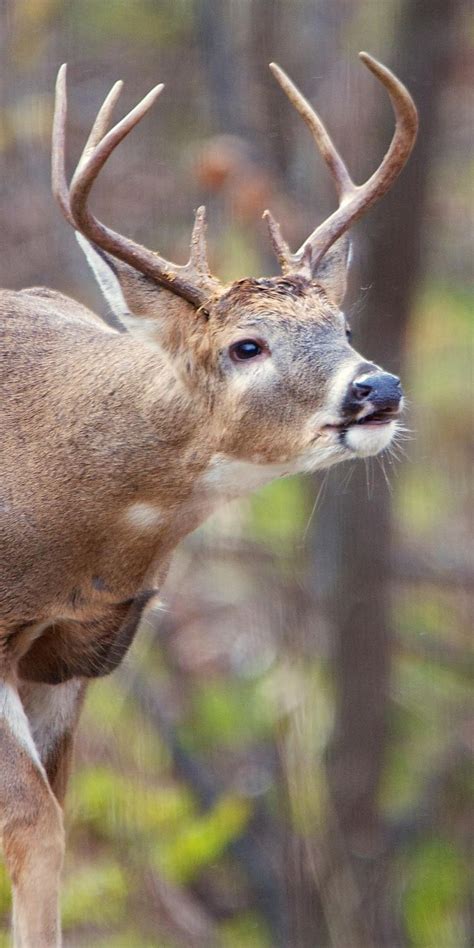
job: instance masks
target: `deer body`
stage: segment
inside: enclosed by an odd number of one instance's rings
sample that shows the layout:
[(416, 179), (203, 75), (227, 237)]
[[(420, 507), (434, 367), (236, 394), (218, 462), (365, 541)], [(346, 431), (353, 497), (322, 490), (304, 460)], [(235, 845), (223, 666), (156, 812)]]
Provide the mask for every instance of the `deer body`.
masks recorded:
[[(1, 397), (6, 410), (5, 462), (8, 466), (5, 481), (11, 487), (2, 506), (1, 619), (8, 624), (49, 618), (77, 618), (94, 616), (103, 603), (122, 601), (135, 595), (155, 554), (171, 549), (170, 528), (174, 510), (188, 499), (194, 480), (205, 466), (209, 452), (199, 431), (205, 415), (190, 400), (180, 381), (157, 351), (99, 322), (80, 307), (64, 316), (64, 296), (48, 297), (46, 308), (40, 295), (17, 294), (15, 313), (3, 338), (9, 350), (9, 371)], [(28, 439), (27, 465), (17, 468), (23, 440)], [(16, 383), (21, 391), (21, 401), (8, 397)], [(75, 520), (70, 519), (71, 489), (75, 497)], [(41, 555), (54, 548), (54, 558)]]
[(189, 264), (179, 268), (101, 225), (86, 207), (91, 185), (111, 151), (145, 113), (161, 90), (159, 86), (110, 132), (105, 131), (120, 87), (115, 87), (99, 113), (69, 189), (64, 176), (65, 74), (59, 74), (53, 145), (53, 189), (121, 326), (117, 330), (68, 297), (43, 288), (0, 293), (0, 398), (3, 426), (0, 454), (0, 833), (14, 892), (14, 935), (16, 948), (52, 948), (59, 944), (58, 891), (64, 843), (61, 812), (73, 739), (87, 680), (111, 672), (131, 644), (144, 611), (156, 602), (174, 547), (220, 504), (280, 476), (327, 467), (342, 460), (378, 453), (392, 442), (403, 398), (399, 380), (362, 358), (350, 345), (341, 305), (345, 288), (349, 246), (344, 231), (390, 185), (408, 157), (416, 132), (416, 111), (407, 92), (390, 72), (365, 55), (365, 62), (389, 90), (397, 116), (397, 129), (386, 159), (365, 186), (355, 187), (315, 113), (283, 73), (274, 67), (278, 80), (308, 124), (334, 176), (341, 207), (309, 237), (297, 254), (291, 254), (275, 221), (269, 216), (270, 235), (284, 274), (277, 277), (241, 280), (225, 287), (210, 275), (206, 260), (203, 210), (197, 211)]

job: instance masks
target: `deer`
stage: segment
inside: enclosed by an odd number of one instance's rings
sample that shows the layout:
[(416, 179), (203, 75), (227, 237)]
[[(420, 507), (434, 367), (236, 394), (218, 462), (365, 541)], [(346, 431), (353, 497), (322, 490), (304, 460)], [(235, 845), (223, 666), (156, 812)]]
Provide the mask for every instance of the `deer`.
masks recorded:
[(408, 91), (395, 74), (365, 52), (359, 58), (388, 91), (396, 126), (386, 155), (367, 182), (356, 186), (319, 116), (281, 68), (271, 63), (272, 73), (308, 127), (334, 181), (339, 205), (293, 253), (269, 210), (264, 215), (281, 273), (276, 276), (240, 279), (224, 285), (209, 270), (204, 207), (196, 211), (188, 263), (177, 265), (105, 225), (90, 211), (89, 196), (103, 166), (117, 146), (144, 117), (164, 88), (160, 83), (110, 130), (111, 116), (123, 83), (116, 83), (100, 108), (70, 183), (65, 174), (67, 108), (66, 65), (58, 72), (52, 139), (52, 190), (65, 218), (71, 226), (117, 322), (115, 327), (76, 301), (44, 286), (0, 293), (0, 336), (2, 427), (0, 509), (0, 834), (13, 894), (13, 938), (16, 948), (56, 948), (60, 943), (59, 891), (64, 851), (63, 805), (75, 734), (88, 682), (112, 672), (122, 661), (145, 615), (157, 605), (174, 548), (220, 505), (280, 477), (318, 470), (385, 451), (395, 437), (404, 405), (400, 379), (360, 355), (352, 346), (343, 307), (350, 256), (349, 228), (389, 190), (407, 161), (417, 136), (417, 110)]

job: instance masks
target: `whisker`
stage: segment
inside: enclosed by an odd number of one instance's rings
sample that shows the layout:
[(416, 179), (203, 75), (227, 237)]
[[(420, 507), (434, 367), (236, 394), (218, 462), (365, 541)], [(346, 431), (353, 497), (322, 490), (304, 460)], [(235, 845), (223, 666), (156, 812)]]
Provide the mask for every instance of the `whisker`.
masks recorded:
[(341, 493), (346, 491), (353, 476), (355, 468), (355, 464), (352, 464), (349, 468), (345, 476), (341, 485)]
[(324, 476), (321, 484), (318, 491), (309, 516), (308, 521), (303, 534), (302, 542), (305, 543), (309, 529), (318, 506), (320, 501), (323, 498), (325, 489), (328, 481), (329, 473), (329, 468)]
[(393, 488), (388, 477), (384, 463), (384, 459), (382, 455), (378, 455), (377, 458), (384, 477), (386, 483), (389, 491), (390, 495), (393, 496)]
[(369, 459), (364, 457), (364, 462), (366, 481), (367, 493), (367, 497), (370, 502), (372, 495), (371, 483), (370, 478)]

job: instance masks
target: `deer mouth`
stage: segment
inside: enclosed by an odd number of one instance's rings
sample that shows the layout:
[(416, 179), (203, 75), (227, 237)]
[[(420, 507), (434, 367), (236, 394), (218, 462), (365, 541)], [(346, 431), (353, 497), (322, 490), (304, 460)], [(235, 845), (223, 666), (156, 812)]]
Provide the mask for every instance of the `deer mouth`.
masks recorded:
[(324, 430), (335, 430), (340, 432), (344, 432), (353, 427), (373, 427), (386, 425), (397, 420), (401, 416), (399, 411), (388, 408), (369, 412), (361, 418), (346, 419), (340, 422), (324, 425)]

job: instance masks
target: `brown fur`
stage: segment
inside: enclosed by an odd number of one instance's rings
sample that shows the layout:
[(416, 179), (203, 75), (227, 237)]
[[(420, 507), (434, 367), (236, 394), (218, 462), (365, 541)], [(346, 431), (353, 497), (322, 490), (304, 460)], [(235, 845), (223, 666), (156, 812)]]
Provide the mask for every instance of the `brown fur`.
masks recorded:
[[(174, 546), (221, 502), (252, 487), (255, 473), (265, 479), (317, 465), (318, 450), (329, 453), (325, 465), (347, 457), (321, 423), (335, 378), (343, 365), (365, 366), (346, 341), (343, 317), (324, 284), (298, 277), (241, 280), (228, 287), (199, 311), (115, 260), (113, 273), (123, 300), (116, 314), (128, 331), (113, 330), (85, 308), (58, 293), (40, 288), (14, 293), (4, 291), (0, 298), (0, 395), (5, 423), (1, 448), (0, 539), (0, 631), (3, 680), (17, 681), (33, 728), (35, 698), (30, 689), (106, 674), (121, 660), (133, 638), (144, 609), (161, 584)], [(1, 774), (5, 856), (15, 886), (15, 924), (26, 945), (57, 945), (57, 884), (63, 844), (60, 816), (47, 783), (7, 727), (0, 739), (3, 758), (11, 761)], [(63, 797), (77, 712), (56, 735), (43, 763), (55, 794)], [(253, 365), (232, 363), (230, 345), (246, 337), (261, 340), (269, 351)], [(33, 885), (40, 890), (45, 876), (40, 909), (31, 895)], [(250, 470), (249, 486), (239, 476)], [(331, 288), (345, 282), (332, 278)]]

